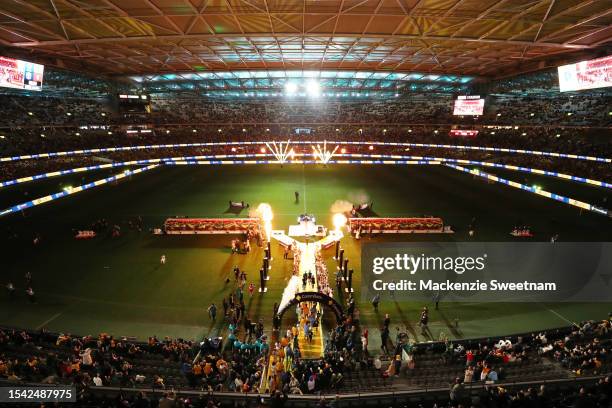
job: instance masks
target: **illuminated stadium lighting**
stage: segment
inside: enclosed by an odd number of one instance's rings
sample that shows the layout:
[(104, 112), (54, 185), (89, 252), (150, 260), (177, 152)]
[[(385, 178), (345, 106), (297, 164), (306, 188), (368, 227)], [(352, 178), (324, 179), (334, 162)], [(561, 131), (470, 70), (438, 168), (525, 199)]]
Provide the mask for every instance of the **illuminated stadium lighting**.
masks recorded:
[(438, 134), (438, 130), (434, 130), (434, 133), (437, 134)]
[(4, 135), (0, 135), (0, 139), (5, 139), (5, 136)]
[(530, 115), (531, 117), (535, 116), (535, 113), (531, 113)]
[(112, 135), (112, 131), (110, 131), (106, 132), (110, 135)]
[(523, 131), (522, 136), (526, 136), (528, 134), (524, 132)]
[(383, 133), (386, 133), (387, 131), (387, 129), (383, 129)]
[(363, 131), (363, 129), (361, 128), (357, 131), (360, 133), (364, 132)]
[(612, 116), (612, 111), (610, 111), (609, 114), (609, 116)]
[(78, 132), (75, 133), (76, 136), (80, 136), (80, 133)]
[(266, 132), (269, 132), (271, 130), (268, 128), (266, 128)]
[(556, 134), (556, 137), (559, 138), (562, 136), (560, 134)]
[(306, 87), (307, 92), (309, 96), (314, 97), (319, 97), (321, 94), (321, 89), (320, 85), (317, 81), (311, 80), (307, 82)]
[(501, 115), (501, 113), (497, 113), (498, 114), (496, 116), (500, 117)]
[(341, 131), (337, 128), (334, 130), (337, 132)]
[(41, 139), (42, 138), (45, 138), (46, 137), (45, 134), (40, 134)]
[(106, 116), (106, 114), (107, 113), (103, 112), (102, 111), (101, 116)]
[(170, 130), (166, 130), (166, 134), (169, 134), (170, 132)]
[(517, 126), (515, 126), (514, 129), (517, 130), (520, 128)]
[(495, 135), (495, 132), (493, 131), (489, 133), (492, 135)]
[(411, 133), (412, 133), (412, 129), (408, 129), (408, 132)]
[(67, 116), (71, 116), (73, 114), (69, 112), (66, 113)]
[(567, 115), (568, 116), (572, 116), (573, 113), (572, 112), (568, 112)]
[(30, 116), (33, 116), (33, 112), (28, 112), (29, 117)]
[(297, 84), (293, 82), (287, 82), (284, 87), (286, 95), (293, 95), (297, 92), (298, 88)]
[(242, 132), (246, 132), (246, 129), (244, 128), (243, 127)]

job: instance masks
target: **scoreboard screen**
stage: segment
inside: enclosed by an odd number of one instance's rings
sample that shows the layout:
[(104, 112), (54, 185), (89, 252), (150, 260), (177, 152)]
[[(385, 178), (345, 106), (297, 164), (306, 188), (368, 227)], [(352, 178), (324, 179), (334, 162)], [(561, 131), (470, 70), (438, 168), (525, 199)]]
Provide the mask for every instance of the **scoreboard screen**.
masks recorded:
[(44, 69), (44, 65), (37, 64), (29, 62), (0, 56), (0, 86), (17, 89), (40, 91), (42, 90), (42, 86)]
[(578, 62), (578, 63), (560, 66), (558, 67), (559, 87), (561, 92), (574, 91), (606, 87), (612, 86), (612, 55), (607, 57), (591, 60)]
[(483, 115), (484, 105), (485, 101), (478, 96), (459, 96), (454, 105), (453, 115), (462, 116), (478, 116)]

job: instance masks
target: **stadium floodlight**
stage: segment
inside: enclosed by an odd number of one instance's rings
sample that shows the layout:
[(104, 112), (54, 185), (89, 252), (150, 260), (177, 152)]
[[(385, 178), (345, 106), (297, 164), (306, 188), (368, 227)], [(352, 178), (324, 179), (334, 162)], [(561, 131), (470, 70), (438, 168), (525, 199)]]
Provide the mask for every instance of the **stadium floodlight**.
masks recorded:
[(108, 133), (107, 131), (108, 135), (112, 135), (112, 131), (108, 131)]
[(497, 113), (498, 114), (496, 116), (500, 117), (501, 115), (501, 113)]
[(166, 130), (166, 134), (169, 134), (170, 132), (170, 130)]
[(28, 112), (29, 117), (30, 116), (33, 116), (33, 112)]
[(4, 135), (0, 135), (0, 139), (5, 139), (5, 136)]
[(106, 114), (107, 113), (103, 112), (102, 111), (101, 116), (106, 116)]
[(242, 132), (246, 132), (246, 129), (244, 128), (243, 127)]
[(298, 91), (298, 87), (296, 83), (292, 82), (287, 82), (284, 87), (286, 95), (293, 95)]
[(269, 132), (271, 130), (268, 128), (266, 128), (266, 132)]
[(45, 138), (46, 137), (45, 134), (40, 134), (41, 139), (42, 138)]
[(313, 80), (311, 80), (307, 82), (306, 87), (307, 94), (312, 97), (317, 97), (321, 96), (321, 89), (320, 85), (317, 81)]
[(78, 132), (75, 133), (76, 136), (80, 136), (80, 133)]
[(73, 114), (71, 112), (67, 112), (66, 114), (67, 116), (71, 116)]
[(524, 132), (523, 131), (522, 136), (526, 136), (527, 134), (528, 133)]
[(408, 132), (411, 133), (412, 133), (412, 129), (408, 129)]
[(535, 113), (531, 113), (530, 115), (531, 117), (535, 116)]

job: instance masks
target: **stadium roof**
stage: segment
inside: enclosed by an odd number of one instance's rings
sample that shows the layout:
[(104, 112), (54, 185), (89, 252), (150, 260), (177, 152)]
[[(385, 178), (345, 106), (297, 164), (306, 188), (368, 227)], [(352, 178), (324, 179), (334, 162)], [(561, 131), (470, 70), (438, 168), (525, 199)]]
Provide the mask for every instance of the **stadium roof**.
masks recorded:
[(353, 96), (384, 97), (396, 97), (405, 92), (438, 92), (449, 93), (466, 91), (473, 78), (466, 76), (443, 75), (418, 73), (407, 74), (394, 72), (350, 71), (315, 71), (288, 70), (260, 71), (227, 71), (169, 74), (142, 76), (132, 76), (131, 79), (141, 85), (142, 89), (151, 94), (182, 91), (198, 91), (208, 96), (277, 96), (288, 93), (286, 88), (292, 86), (296, 89), (288, 94), (304, 96), (314, 93), (326, 96), (349, 97)]
[(12, 0), (0, 2), (0, 44), (10, 48), (3, 53), (81, 70), (105, 74), (135, 74), (194, 71), (325, 69), (330, 70), (377, 70), (493, 76), (549, 66), (557, 59), (583, 59), (612, 40), (612, 8), (610, 2), (597, 0), (225, 0)]

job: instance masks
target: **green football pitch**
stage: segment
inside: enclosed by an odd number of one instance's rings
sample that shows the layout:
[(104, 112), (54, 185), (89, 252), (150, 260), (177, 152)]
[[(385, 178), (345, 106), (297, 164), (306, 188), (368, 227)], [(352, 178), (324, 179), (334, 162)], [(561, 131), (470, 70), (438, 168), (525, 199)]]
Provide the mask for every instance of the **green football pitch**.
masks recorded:
[[(74, 333), (83, 335), (104, 332), (143, 339), (151, 335), (198, 339), (206, 335), (226, 332), (223, 321), (210, 322), (205, 308), (212, 302), (217, 304), (233, 290), (233, 280), (225, 284), (235, 264), (247, 271), (248, 279), (256, 284), (263, 251), (257, 247), (248, 255), (231, 255), (230, 247), (231, 236), (153, 236), (147, 229), (160, 226), (166, 218), (174, 216), (213, 217), (239, 217), (249, 215), (228, 212), (228, 200), (244, 201), (254, 206), (265, 201), (274, 211), (273, 229), (287, 229), (302, 212), (316, 215), (317, 223), (332, 227), (332, 207), (336, 201), (373, 201), (377, 216), (439, 216), (457, 232), (451, 235), (411, 235), (356, 239), (345, 237), (342, 243), (355, 274), (355, 288), (360, 291), (360, 246), (362, 242), (468, 240), (467, 225), (476, 218), (476, 241), (511, 241), (510, 230), (516, 225), (530, 225), (537, 241), (548, 241), (553, 234), (559, 234), (562, 241), (609, 241), (612, 235), (611, 220), (508, 187), (490, 183), (442, 166), (340, 166), (194, 166), (159, 168), (113, 185), (105, 186), (1, 219), (2, 283), (13, 281), (18, 289), (13, 301), (4, 292), (0, 298), (0, 325)], [(431, 311), (431, 329), (434, 339), (443, 335), (460, 338), (500, 335), (564, 326), (580, 320), (605, 318), (612, 303), (568, 304), (441, 303), (440, 311)], [(406, 328), (421, 341), (426, 340), (415, 328), (421, 303), (383, 298), (378, 314), (357, 293), (362, 325), (370, 329), (373, 347), (385, 313), (390, 313), (393, 327)], [(246, 296), (248, 314), (254, 319), (263, 319), (268, 329), (271, 325), (273, 303), (278, 302), (291, 272), (291, 262), (283, 260), (281, 249), (272, 243), (273, 260), (268, 293)], [(2, 208), (110, 174), (100, 172), (47, 180), (0, 190)], [(600, 205), (608, 191), (542, 178), (505, 174), (508, 178), (537, 184), (558, 193)], [(123, 227), (120, 238), (101, 236), (84, 242), (73, 239), (73, 230), (86, 229), (100, 217)], [(30, 305), (25, 296), (24, 273), (31, 271), (38, 302)], [(139, 232), (129, 228), (127, 222), (138, 215), (143, 218), (146, 230)], [(329, 270), (335, 270), (332, 250), (326, 252)], [(38, 246), (31, 243), (35, 233), (43, 238)], [(160, 266), (160, 255), (165, 254), (168, 262)], [(299, 204), (294, 201), (294, 191), (300, 192)], [(284, 323), (293, 323), (288, 312)]]

